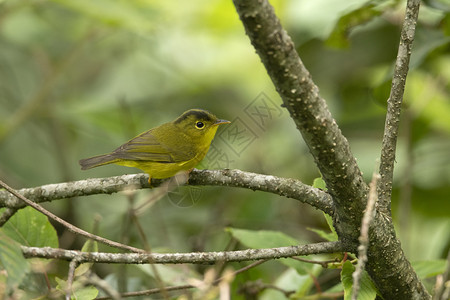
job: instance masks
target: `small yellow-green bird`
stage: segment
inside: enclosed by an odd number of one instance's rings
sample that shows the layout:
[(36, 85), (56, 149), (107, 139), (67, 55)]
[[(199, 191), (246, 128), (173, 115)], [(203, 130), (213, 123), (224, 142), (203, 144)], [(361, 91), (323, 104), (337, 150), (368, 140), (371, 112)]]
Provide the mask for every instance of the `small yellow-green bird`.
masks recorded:
[(181, 171), (185, 171), (189, 172), (204, 158), (217, 131), (218, 125), (230, 123), (230, 121), (219, 119), (213, 114), (205, 110), (197, 109), (192, 109), (185, 112), (175, 120), (161, 125), (145, 132), (130, 140), (110, 153), (80, 160), (81, 169), (84, 170), (108, 164), (116, 164), (129, 167), (137, 167), (150, 175), (149, 183), (153, 177), (159, 179), (171, 177)]

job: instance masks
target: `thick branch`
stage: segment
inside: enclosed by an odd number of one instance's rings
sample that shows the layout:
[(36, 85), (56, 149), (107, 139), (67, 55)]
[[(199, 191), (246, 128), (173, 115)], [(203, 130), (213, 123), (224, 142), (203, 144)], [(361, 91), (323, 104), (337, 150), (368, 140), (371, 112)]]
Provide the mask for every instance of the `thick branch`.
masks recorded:
[(378, 185), (378, 189), (380, 209), (384, 210), (390, 214), (390, 202), (391, 198), (396, 147), (399, 127), (401, 109), (407, 74), (409, 69), (409, 64), (412, 46), (415, 34), (415, 30), (419, 12), (420, 0), (408, 0), (405, 17), (401, 33), (400, 41), (391, 87), (391, 91), (387, 103), (387, 112), (385, 124), (385, 128), (382, 145), (380, 164), (380, 174), (381, 178)]
[(320, 97), (318, 88), (312, 80), (310, 74), (303, 64), (298, 55), (291, 39), (282, 27), (272, 7), (267, 0), (233, 0), (240, 18), (251, 41), (284, 103), (309, 148), (333, 198), (339, 218), (336, 223), (336, 229), (341, 238), (349, 240), (356, 245), (358, 238), (358, 231), (354, 230), (360, 222), (367, 198), (368, 187), (363, 180), (362, 175), (350, 150), (348, 142), (341, 132), (331, 115), (324, 99)]
[[(299, 58), (292, 41), (283, 28), (267, 0), (233, 0), (246, 32), (258, 54), (291, 116), (295, 122), (310, 150), (322, 174), (335, 205), (335, 226), (341, 240), (355, 250), (358, 243), (359, 226), (367, 200), (368, 186), (363, 180), (361, 173), (351, 152), (347, 141), (340, 131), (327, 108), (325, 101), (319, 95), (318, 88), (313, 82), (309, 73)], [(406, 258), (396, 237), (390, 214), (377, 213), (369, 233), (370, 241), (368, 256), (367, 269), (385, 299), (429, 299), (428, 294)], [(411, 24), (416, 22), (419, 0), (408, 1), (405, 26), (402, 32), (402, 43), (412, 41), (414, 28)], [(398, 119), (387, 121), (389, 129), (388, 138), (394, 140), (394, 144), (387, 142), (387, 154), (381, 159), (393, 162)], [(394, 80), (395, 86), (405, 79), (407, 68), (407, 60), (401, 56), (411, 50), (410, 46), (401, 45), (399, 51), (401, 59), (395, 66), (404, 72), (397, 72)], [(402, 103), (394, 100), (402, 97), (403, 90), (398, 90), (392, 93), (393, 108), (390, 113), (398, 116), (399, 112), (396, 108)], [(378, 186), (391, 185), (392, 175), (383, 175), (387, 173), (383, 166), (382, 179)], [(390, 186), (389, 193), (380, 190), (379, 195), (384, 199), (390, 199)]]
[(72, 250), (57, 249), (46, 247), (42, 248), (21, 246), (23, 254), (26, 258), (35, 258), (60, 259), (69, 261), (76, 259), (78, 263), (109, 263), (132, 264), (145, 264), (150, 262), (156, 264), (177, 264), (181, 263), (204, 264), (210, 264), (218, 262), (232, 262), (247, 261), (265, 259), (272, 259), (285, 258), (295, 256), (301, 256), (324, 253), (335, 253), (346, 251), (340, 242), (324, 242), (320, 243), (303, 245), (286, 247), (259, 249), (253, 249), (233, 251), (211, 252), (173, 253), (153, 253), (149, 254), (139, 253), (112, 253), (90, 252), (83, 252)]
[[(311, 205), (333, 216), (333, 207), (331, 197), (329, 194), (321, 190), (307, 185), (298, 180), (235, 170), (194, 170), (190, 173), (188, 185), (207, 185), (237, 187), (269, 192), (275, 194), (292, 198)], [(106, 178), (97, 178), (57, 184), (51, 184), (33, 188), (29, 188), (18, 190), (18, 192), (27, 198), (37, 203), (72, 197), (99, 194), (110, 194), (132, 188), (139, 189), (151, 187), (148, 182), (148, 175), (144, 174), (132, 174)], [(24, 203), (6, 191), (0, 191), (0, 207), (18, 208), (26, 206)], [(159, 185), (164, 181), (160, 180), (152, 180), (152, 187)]]
[(378, 213), (370, 233), (370, 242), (367, 265), (369, 273), (386, 299), (427, 299), (431, 298), (407, 259), (396, 236), (391, 217), (390, 208), (394, 163), (399, 124), (400, 113), (412, 44), (420, 6), (420, 0), (408, 0), (405, 14), (405, 18), (402, 28), (398, 53), (394, 71), (390, 96), (388, 100), (388, 108), (383, 139), (380, 169), (380, 179), (378, 183)]

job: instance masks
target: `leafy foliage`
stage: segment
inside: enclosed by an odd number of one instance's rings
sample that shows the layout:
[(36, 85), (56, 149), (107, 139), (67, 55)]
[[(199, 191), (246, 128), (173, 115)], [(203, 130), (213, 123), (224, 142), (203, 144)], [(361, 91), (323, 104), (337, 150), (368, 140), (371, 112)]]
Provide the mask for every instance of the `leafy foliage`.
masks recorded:
[[(296, 239), (292, 238), (281, 232), (277, 231), (262, 231), (264, 230), (256, 231), (232, 228), (227, 228), (234, 238), (238, 240), (247, 247), (255, 249), (264, 248), (286, 247), (301, 244)], [(283, 258), (278, 261), (287, 266), (295, 269), (300, 275), (304, 275), (309, 273), (313, 269), (311, 264), (304, 263), (290, 259), (283, 259)]]
[[(0, 230), (0, 259), (3, 266), (7, 273), (7, 283), (8, 289), (4, 292), (16, 295), (22, 291), (31, 291), (25, 282), (33, 280), (34, 275), (31, 271), (33, 265), (23, 257), (20, 245), (36, 247), (49, 247), (58, 248), (58, 238), (55, 230), (46, 217), (29, 206), (18, 211)], [(34, 268), (38, 267), (41, 271), (45, 272), (43, 266), (46, 264), (40, 261), (34, 263)], [(17, 290), (18, 286), (22, 289)]]
[[(353, 285), (353, 280), (352, 276), (355, 268), (350, 261), (346, 261), (343, 265), (341, 274), (341, 278), (344, 289), (344, 300), (351, 299), (352, 295)], [(360, 288), (358, 296), (358, 300), (371, 300), (375, 299), (376, 295), (376, 291), (375, 287), (367, 273), (365, 270), (361, 279)]]
[(18, 212), (2, 227), (1, 232), (18, 243), (22, 245), (34, 247), (49, 247), (58, 248), (58, 238), (55, 230), (46, 217), (39, 212), (30, 207), (26, 207)]
[[(15, 288), (17, 288), (21, 283), (26, 274), (30, 271), (30, 267), (29, 263), (23, 256), (19, 244), (0, 231), (0, 259), (1, 265), (7, 273), (7, 279), (6, 281), (8, 289), (5, 291), (8, 293)], [(3, 273), (1, 277), (5, 276)]]

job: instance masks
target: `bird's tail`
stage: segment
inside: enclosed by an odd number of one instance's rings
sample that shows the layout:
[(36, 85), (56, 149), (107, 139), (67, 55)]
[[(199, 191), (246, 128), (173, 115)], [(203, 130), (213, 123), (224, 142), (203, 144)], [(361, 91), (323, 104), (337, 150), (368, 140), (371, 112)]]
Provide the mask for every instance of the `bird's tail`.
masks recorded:
[(100, 166), (117, 162), (118, 160), (117, 158), (110, 154), (103, 154), (105, 155), (100, 155), (84, 159), (81, 159), (79, 162), (80, 165), (82, 170), (85, 170)]

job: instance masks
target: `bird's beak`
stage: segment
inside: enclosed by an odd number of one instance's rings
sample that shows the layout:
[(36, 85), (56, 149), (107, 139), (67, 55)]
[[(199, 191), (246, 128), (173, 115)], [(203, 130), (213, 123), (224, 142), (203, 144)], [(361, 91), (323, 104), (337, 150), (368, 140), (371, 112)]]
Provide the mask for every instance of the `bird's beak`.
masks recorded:
[(222, 119), (218, 119), (214, 124), (214, 125), (218, 125), (231, 123), (230, 121)]

